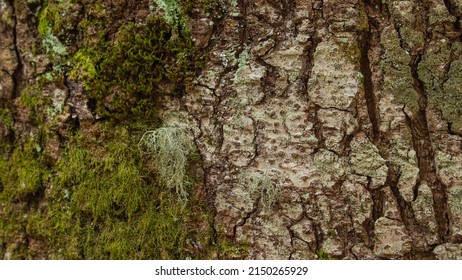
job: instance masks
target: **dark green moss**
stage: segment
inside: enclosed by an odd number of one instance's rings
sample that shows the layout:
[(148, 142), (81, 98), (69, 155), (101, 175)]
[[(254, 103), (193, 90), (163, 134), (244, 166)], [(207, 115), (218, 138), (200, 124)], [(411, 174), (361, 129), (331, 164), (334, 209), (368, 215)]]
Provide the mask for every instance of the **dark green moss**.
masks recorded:
[(186, 32), (177, 34), (163, 18), (157, 17), (152, 17), (144, 24), (128, 23), (120, 27), (115, 40), (100, 43), (97, 47), (81, 49), (74, 56), (75, 67), (72, 73), (78, 80), (83, 80), (90, 98), (97, 102), (97, 113), (101, 116), (109, 116), (119, 118), (141, 116), (154, 111), (155, 104), (159, 96), (166, 94), (181, 94), (185, 83), (195, 70), (197, 66), (197, 60), (192, 41)]
[(321, 260), (335, 260), (335, 258), (333, 258), (326, 253), (321, 249), (319, 249), (316, 253), (316, 254), (318, 258), (316, 259)]
[(84, 259), (155, 259), (200, 258), (205, 257), (208, 252), (195, 250), (193, 244), (199, 244), (205, 248), (212, 245), (211, 230), (206, 218), (208, 211), (199, 198), (194, 198), (186, 204), (179, 201), (175, 193), (160, 186), (156, 182), (154, 168), (149, 160), (144, 158), (136, 145), (137, 140), (131, 137), (137, 133), (130, 133), (128, 128), (121, 127), (117, 128), (106, 126), (98, 129), (88, 135), (78, 137), (69, 146), (66, 154), (55, 166), (53, 178), (44, 198), (48, 203), (44, 211), (35, 213), (27, 222), (28, 234), (45, 242), (51, 258)]
[[(194, 184), (202, 181), (194, 176), (201, 164), (199, 155), (193, 155), (187, 180), (192, 183), (188, 190), (191, 194), (187, 202), (179, 200), (175, 192), (159, 184), (152, 158), (139, 150), (138, 143), (144, 132), (160, 123), (155, 110), (159, 97), (166, 94), (181, 95), (185, 85), (199, 67), (199, 58), (185, 24), (173, 26), (156, 11), (134, 23), (127, 19), (122, 3), (109, 4), (92, 0), (74, 1), (47, 0), (43, 2), (39, 17), (38, 32), (43, 43), (42, 51), (46, 52), (51, 62), (47, 72), (21, 90), (18, 100), (20, 109), (30, 117), (27, 126), (44, 134), (21, 145), (14, 143), (16, 149), (9, 149), (0, 160), (0, 254), (13, 259), (31, 258), (82, 259), (152, 259), (211, 258), (237, 249), (217, 241), (211, 228), (212, 220), (210, 211), (199, 195), (193, 195)], [(64, 89), (65, 79), (79, 80), (84, 84), (88, 95), (96, 104), (96, 114), (109, 120), (101, 120), (79, 132), (78, 127), (64, 123), (56, 124), (58, 113), (54, 114), (55, 90)], [(1, 120), (9, 130), (14, 126), (8, 109), (2, 109)], [(181, 1), (204, 5), (204, 9), (212, 9), (212, 1)], [(179, 16), (184, 18), (184, 13), (194, 13), (195, 6), (182, 7)], [(54, 132), (54, 142), (47, 139)]]
[(0, 179), (2, 187), (2, 192), (1, 194), (2, 200), (9, 200), (14, 201), (23, 199), (29, 196), (37, 194), (43, 187), (43, 180), (47, 174), (47, 170), (43, 166), (42, 162), (41, 149), (40, 145), (34, 141), (29, 141), (22, 147), (16, 147), (7, 162), (2, 162), (2, 175)]

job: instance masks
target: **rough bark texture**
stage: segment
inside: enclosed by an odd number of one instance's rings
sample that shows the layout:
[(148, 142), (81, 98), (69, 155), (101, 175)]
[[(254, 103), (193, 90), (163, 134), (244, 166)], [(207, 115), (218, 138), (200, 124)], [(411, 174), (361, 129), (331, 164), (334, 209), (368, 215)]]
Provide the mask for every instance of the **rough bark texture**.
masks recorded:
[[(195, 195), (204, 199), (211, 216), (209, 224), (215, 243), (225, 242), (234, 244), (238, 253), (227, 254), (223, 248), (197, 257), (230, 257), (256, 259), (304, 259), (327, 258), (350, 259), (462, 259), (462, 2), (458, 0), (389, 1), (371, 0), (231, 0), (219, 2), (209, 14), (198, 8), (188, 14), (188, 25), (197, 50), (204, 55), (203, 64), (192, 80), (186, 82), (181, 94), (163, 96), (158, 104), (159, 118), (168, 123), (179, 123), (191, 131), (201, 159)], [(95, 113), (81, 80), (69, 78), (65, 69), (63, 81), (47, 83), (40, 92), (50, 98), (48, 104), (26, 109), (20, 102), (20, 97), (39, 75), (45, 75), (56, 60), (42, 49), (34, 49), (43, 39), (37, 35), (38, 15), (46, 4), (39, 1), (0, 1), (0, 97), (1, 105), (0, 134), (4, 160), (11, 161), (14, 147), (46, 126), (55, 136), (46, 138), (39, 152), (47, 155), (49, 168), (61, 158), (70, 130), (88, 132), (106, 120)], [(8, 238), (4, 232), (1, 252), (7, 259), (19, 245), (43, 253), (24, 256), (32, 258), (66, 257), (47, 253), (46, 241), (40, 234), (34, 235), (27, 230), (20, 237)], [(43, 179), (41, 191), (14, 202), (18, 210), (46, 203), (50, 180)], [(104, 1), (131, 8), (130, 17), (142, 21), (149, 4), (157, 11), (162, 1), (146, 1), (136, 5), (128, 1)], [(44, 120), (35, 123), (29, 117), (36, 110), (49, 110)], [(68, 51), (74, 53), (84, 46), (68, 44)], [(121, 15), (115, 21), (129, 20), (129, 15)], [(92, 30), (78, 36), (92, 36)], [(58, 37), (62, 42), (67, 38), (65, 33)], [(83, 38), (70, 38), (71, 43)]]

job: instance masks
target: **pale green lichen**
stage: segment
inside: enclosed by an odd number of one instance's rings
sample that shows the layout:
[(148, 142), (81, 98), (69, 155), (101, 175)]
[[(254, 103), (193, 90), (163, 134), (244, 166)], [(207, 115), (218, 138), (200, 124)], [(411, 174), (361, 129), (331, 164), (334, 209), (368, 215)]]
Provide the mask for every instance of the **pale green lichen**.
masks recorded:
[(443, 84), (443, 95), (440, 99), (439, 106), (442, 110), (443, 116), (448, 122), (452, 124), (452, 128), (456, 130), (462, 130), (462, 90), (460, 85), (460, 81), (462, 81), (462, 60), (459, 60), (452, 62), (448, 73), (448, 77), (447, 81)]
[(462, 129), (462, 91), (460, 86), (460, 82), (462, 78), (462, 59), (457, 59), (450, 63), (451, 51), (457, 54), (457, 44), (452, 50), (448, 47), (446, 42), (440, 42), (436, 45), (432, 46), (423, 57), (418, 69), (419, 78), (423, 81), (428, 98), (429, 104), (441, 110), (444, 119), (451, 124), (453, 129), (458, 130)]
[(59, 58), (60, 57), (67, 55), (67, 49), (65, 45), (59, 41), (59, 39), (51, 33), (51, 28), (44, 33), (44, 34), (42, 38), (42, 42), (45, 49), (46, 53), (54, 56)]
[(365, 135), (360, 134), (360, 136), (355, 138), (351, 143), (351, 154), (350, 161), (351, 167), (354, 173), (360, 175), (367, 176), (377, 180), (381, 184), (385, 183), (388, 171), (385, 160), (381, 156), (377, 147), (364, 136)]
[(256, 172), (244, 172), (239, 175), (239, 184), (243, 186), (247, 191), (251, 197), (259, 198), (261, 203), (265, 209), (269, 209), (276, 203), (279, 198), (281, 190), (281, 186), (279, 182), (271, 176), (267, 174), (263, 174)]
[(419, 95), (413, 86), (414, 82), (409, 65), (411, 61), (411, 56), (405, 50), (400, 47), (400, 40), (396, 31), (391, 26), (382, 32), (381, 39), (381, 43), (384, 49), (382, 57), (381, 67), (384, 73), (384, 91), (393, 95), (399, 103), (405, 105), (405, 109), (411, 112), (417, 112), (419, 109), (418, 100), (419, 102)]
[(180, 4), (175, 0), (153, 0), (151, 1), (155, 2), (158, 7), (165, 11), (165, 19), (166, 21), (177, 29), (177, 31), (179, 27), (180, 29), (186, 26), (186, 20), (184, 16), (182, 16), (182, 12)]
[(140, 141), (154, 157), (155, 165), (159, 175), (161, 184), (165, 185), (167, 188), (175, 190), (180, 200), (186, 200), (188, 196), (187, 188), (189, 184), (187, 181), (187, 167), (189, 156), (195, 151), (195, 146), (191, 135), (185, 129), (176, 127), (162, 127), (155, 130), (146, 132), (143, 136)]
[(425, 43), (425, 37), (424, 33), (414, 29), (407, 26), (404, 26), (400, 28), (400, 32), (403, 43), (407, 48), (409, 50), (413, 50), (423, 48), (423, 47)]
[(343, 176), (346, 172), (345, 168), (346, 168), (344, 160), (337, 155), (333, 152), (325, 149), (322, 149), (316, 153), (313, 159), (313, 163), (316, 168), (323, 172), (327, 174), (334, 174), (337, 176)]

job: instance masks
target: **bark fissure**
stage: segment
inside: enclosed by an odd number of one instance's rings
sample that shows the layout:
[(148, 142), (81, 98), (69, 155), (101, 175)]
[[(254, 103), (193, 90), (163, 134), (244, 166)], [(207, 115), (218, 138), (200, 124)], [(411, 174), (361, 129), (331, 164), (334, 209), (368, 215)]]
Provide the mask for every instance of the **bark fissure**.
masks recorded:
[(419, 110), (413, 117), (407, 116), (412, 136), (412, 141), (417, 157), (420, 181), (425, 182), (430, 186), (433, 196), (433, 205), (435, 212), (435, 216), (438, 228), (438, 233), (440, 240), (446, 241), (449, 234), (448, 203), (446, 187), (438, 176), (435, 161), (435, 156), (428, 126), (427, 113), (428, 99), (423, 82), (419, 77), (417, 69), (421, 60), (421, 56), (414, 56), (410, 65), (414, 89), (419, 93)]
[(373, 142), (377, 143), (380, 138), (379, 121), (380, 118), (377, 111), (377, 103), (373, 88), (372, 73), (370, 66), (369, 53), (370, 46), (371, 34), (370, 28), (373, 26), (369, 23), (369, 30), (363, 33), (361, 52), (360, 65), (361, 72), (363, 76), (364, 80), (364, 90), (368, 113), (372, 128)]
[(9, 2), (11, 6), (14, 21), (13, 32), (13, 40), (14, 52), (16, 57), (17, 63), (12, 76), (13, 80), (13, 87), (12, 98), (13, 100), (20, 95), (20, 85), (22, 80), (23, 72), (23, 63), (20, 50), (18, 44), (18, 37), (17, 30), (18, 22), (14, 0), (10, 0)]

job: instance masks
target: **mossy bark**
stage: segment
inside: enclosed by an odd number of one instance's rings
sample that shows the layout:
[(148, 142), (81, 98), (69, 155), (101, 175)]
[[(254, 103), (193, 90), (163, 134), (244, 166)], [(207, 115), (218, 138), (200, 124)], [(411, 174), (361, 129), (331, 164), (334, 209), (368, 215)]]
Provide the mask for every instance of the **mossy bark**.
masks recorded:
[[(204, 258), (375, 259), (460, 258), (462, 234), (461, 188), (462, 148), (461, 35), (462, 5), (453, 0), (396, 1), (356, 0), (235, 1), (231, 0), (128, 0), (106, 1), (84, 0), (0, 0), (0, 256), (6, 259), (139, 259)], [(160, 140), (169, 142), (159, 148)], [(179, 132), (174, 138), (168, 132)]]

